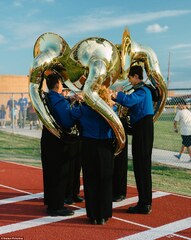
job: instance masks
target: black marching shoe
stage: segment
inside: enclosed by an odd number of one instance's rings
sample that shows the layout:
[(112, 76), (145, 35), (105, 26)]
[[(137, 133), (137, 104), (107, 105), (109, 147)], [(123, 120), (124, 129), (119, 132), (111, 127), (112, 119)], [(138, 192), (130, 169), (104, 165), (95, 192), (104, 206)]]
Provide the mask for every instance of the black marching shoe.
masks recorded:
[(75, 203), (79, 203), (84, 201), (84, 198), (83, 198), (79, 196), (75, 196), (73, 197), (69, 197), (64, 200), (64, 203), (68, 205), (70, 205), (74, 203), (75, 201)]
[(128, 208), (126, 212), (132, 214), (150, 214), (152, 211), (151, 205), (140, 205), (136, 204), (138, 205), (131, 207)]
[(108, 220), (108, 218), (96, 219), (90, 218), (90, 223), (94, 225), (104, 225)]
[(102, 225), (106, 223), (108, 220), (108, 218), (101, 218), (103, 219), (98, 219), (96, 220), (98, 225)]
[(98, 225), (102, 225), (106, 223), (106, 222), (104, 218), (102, 219), (97, 219), (97, 223)]
[(77, 195), (78, 196), (76, 196), (72, 199), (74, 199), (74, 202), (79, 203), (84, 201), (84, 198), (81, 197)]
[(74, 211), (70, 210), (65, 207), (63, 207), (63, 208), (55, 210), (47, 208), (47, 214), (51, 216), (69, 216), (74, 215)]
[(125, 199), (126, 197), (124, 195), (121, 195), (113, 197), (112, 201), (115, 202), (119, 202)]

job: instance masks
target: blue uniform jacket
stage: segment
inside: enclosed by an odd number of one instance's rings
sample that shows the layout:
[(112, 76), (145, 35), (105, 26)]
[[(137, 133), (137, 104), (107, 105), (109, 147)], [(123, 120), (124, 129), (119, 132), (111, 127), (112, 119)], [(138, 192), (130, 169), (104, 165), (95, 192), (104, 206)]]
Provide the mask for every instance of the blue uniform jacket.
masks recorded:
[(117, 93), (117, 97), (116, 101), (123, 106), (124, 106), (130, 109), (130, 120), (132, 125), (137, 122), (143, 118), (148, 115), (152, 115), (154, 114), (153, 107), (152, 96), (150, 90), (146, 87), (143, 87), (136, 89), (134, 92), (128, 95), (122, 92)]
[[(48, 98), (50, 106), (53, 111), (53, 115), (56, 121), (60, 126), (64, 128), (69, 129), (75, 125), (75, 120), (72, 116), (72, 112), (75, 112), (76, 110), (76, 108), (71, 108), (69, 101), (66, 99), (60, 94), (54, 91), (50, 90), (48, 94)], [(77, 112), (75, 114), (78, 118), (78, 114)]]
[(98, 113), (90, 107), (84, 103), (80, 105), (79, 104), (78, 111), (72, 112), (73, 117), (74, 117), (79, 120), (81, 128), (81, 135), (84, 137), (98, 139), (108, 139), (116, 137), (112, 129), (107, 121)]

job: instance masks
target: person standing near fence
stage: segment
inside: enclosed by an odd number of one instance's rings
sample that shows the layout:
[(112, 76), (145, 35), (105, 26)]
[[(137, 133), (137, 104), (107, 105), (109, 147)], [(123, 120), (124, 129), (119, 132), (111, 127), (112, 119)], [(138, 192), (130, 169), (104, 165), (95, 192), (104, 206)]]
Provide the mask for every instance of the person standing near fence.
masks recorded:
[(39, 128), (39, 122), (37, 114), (31, 102), (29, 102), (27, 109), (27, 119), (29, 120), (30, 124), (30, 129), (31, 131), (34, 125), (38, 130)]
[(176, 158), (181, 159), (182, 154), (186, 149), (187, 148), (189, 156), (190, 156), (189, 162), (191, 162), (191, 113), (188, 109), (185, 101), (183, 99), (181, 104), (178, 104), (178, 108), (179, 110), (176, 114), (175, 118), (174, 119), (174, 131), (178, 133), (177, 123), (181, 124), (180, 125), (180, 132), (182, 139), (182, 145), (178, 155), (175, 155)]
[(23, 93), (21, 93), (21, 97), (18, 101), (19, 111), (19, 128), (23, 128), (25, 127), (26, 115), (27, 110), (28, 102), (27, 98), (25, 98)]
[(137, 214), (149, 214), (152, 209), (152, 188), (151, 165), (151, 161), (153, 144), (154, 136), (153, 115), (154, 113), (153, 108), (152, 95), (150, 90), (144, 85), (143, 78), (143, 68), (140, 66), (131, 66), (128, 77), (130, 82), (133, 86), (134, 92), (128, 95), (122, 92), (123, 88), (121, 87), (115, 90), (120, 91), (117, 95), (116, 101), (123, 106), (129, 108), (130, 114), (130, 119), (132, 127), (132, 145), (133, 165), (135, 177), (138, 193), (138, 201), (137, 205), (128, 208), (126, 213)]
[(0, 124), (1, 128), (5, 128), (6, 122), (6, 111), (5, 106), (6, 105), (2, 104), (0, 110)]
[(17, 126), (17, 107), (18, 103), (17, 102), (14, 98), (15, 97), (11, 96), (7, 103), (6, 109), (9, 109), (9, 117), (11, 120), (11, 127), (13, 128)]

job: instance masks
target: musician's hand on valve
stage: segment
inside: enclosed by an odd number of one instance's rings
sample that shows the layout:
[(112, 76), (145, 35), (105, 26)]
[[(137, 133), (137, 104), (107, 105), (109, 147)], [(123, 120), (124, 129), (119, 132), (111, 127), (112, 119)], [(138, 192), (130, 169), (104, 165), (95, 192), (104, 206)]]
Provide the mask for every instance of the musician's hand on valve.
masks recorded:
[(79, 102), (79, 103), (84, 102), (84, 99), (82, 91), (81, 93), (79, 93), (76, 95)]
[(70, 97), (70, 101), (73, 102), (83, 102), (84, 100), (83, 99), (83, 95), (79, 93), (80, 94), (75, 94), (71, 96)]

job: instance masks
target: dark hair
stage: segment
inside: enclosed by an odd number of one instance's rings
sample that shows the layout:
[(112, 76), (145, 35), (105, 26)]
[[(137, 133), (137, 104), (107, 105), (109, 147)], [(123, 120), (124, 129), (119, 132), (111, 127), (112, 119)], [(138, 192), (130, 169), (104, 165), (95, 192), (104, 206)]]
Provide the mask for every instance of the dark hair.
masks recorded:
[(140, 66), (137, 65), (135, 66), (130, 67), (129, 76), (135, 77), (134, 76), (136, 73), (138, 75), (140, 80), (143, 80), (143, 68)]
[(62, 86), (63, 86), (62, 91), (67, 90), (69, 90), (69, 88), (67, 87), (68, 86), (63, 83)]
[(46, 77), (46, 83), (49, 90), (54, 88), (57, 83), (60, 83), (58, 82), (62, 79), (61, 78), (58, 74), (52, 73), (54, 74), (51, 74), (47, 76)]

